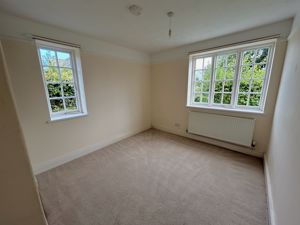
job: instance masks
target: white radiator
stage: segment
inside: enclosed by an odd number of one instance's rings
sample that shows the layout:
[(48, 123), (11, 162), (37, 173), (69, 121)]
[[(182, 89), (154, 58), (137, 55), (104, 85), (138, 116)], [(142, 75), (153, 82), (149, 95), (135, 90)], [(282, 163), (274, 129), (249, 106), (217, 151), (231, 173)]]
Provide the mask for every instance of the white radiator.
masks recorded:
[(204, 113), (196, 112), (189, 112), (188, 127), (188, 132), (194, 134), (215, 139), (224, 141), (244, 146), (251, 147), (252, 145), (254, 128), (255, 126), (255, 119), (243, 118), (228, 116), (213, 114)]

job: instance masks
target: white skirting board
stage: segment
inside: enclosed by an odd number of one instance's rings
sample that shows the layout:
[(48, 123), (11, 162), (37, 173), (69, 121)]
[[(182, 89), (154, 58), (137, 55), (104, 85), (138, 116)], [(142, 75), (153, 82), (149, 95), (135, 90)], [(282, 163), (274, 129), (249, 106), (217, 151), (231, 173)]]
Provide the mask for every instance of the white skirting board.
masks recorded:
[(267, 199), (268, 208), (269, 220), (269, 225), (277, 225), (276, 220), (274, 208), (273, 197), (272, 192), (272, 188), (270, 179), (270, 175), (268, 166), (267, 161), (265, 155), (264, 158), (264, 167), (265, 181), (266, 185)]
[(56, 167), (80, 157), (88, 154), (112, 144), (122, 140), (139, 133), (149, 129), (151, 127), (144, 129), (132, 132), (125, 133), (108, 140), (103, 141), (103, 142), (88, 146), (85, 147), (80, 149), (75, 150), (56, 158), (48, 160), (48, 161), (37, 164), (32, 165), (32, 167), (34, 175), (36, 175)]

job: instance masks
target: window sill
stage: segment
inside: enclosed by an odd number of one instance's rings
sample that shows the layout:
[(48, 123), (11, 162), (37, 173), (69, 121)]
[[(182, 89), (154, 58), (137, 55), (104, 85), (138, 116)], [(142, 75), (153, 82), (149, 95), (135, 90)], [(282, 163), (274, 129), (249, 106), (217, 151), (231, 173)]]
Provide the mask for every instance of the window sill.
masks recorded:
[(88, 113), (86, 112), (84, 113), (69, 114), (59, 115), (55, 116), (51, 118), (46, 122), (49, 123), (65, 120), (73, 119), (81, 117), (84, 117), (88, 115)]
[(263, 111), (257, 110), (245, 109), (237, 108), (237, 109), (221, 107), (209, 106), (210, 107), (206, 106), (198, 105), (200, 106), (192, 105), (188, 105), (185, 107), (193, 109), (200, 109), (216, 111), (217, 109), (217, 111), (234, 112), (238, 113), (253, 114), (263, 115), (266, 113)]

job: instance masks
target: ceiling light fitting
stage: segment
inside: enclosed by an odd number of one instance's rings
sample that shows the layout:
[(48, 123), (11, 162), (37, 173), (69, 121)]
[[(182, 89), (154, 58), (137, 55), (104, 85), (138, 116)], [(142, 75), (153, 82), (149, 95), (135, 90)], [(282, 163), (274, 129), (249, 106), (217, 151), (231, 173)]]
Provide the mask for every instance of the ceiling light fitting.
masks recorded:
[(167, 11), (167, 15), (169, 18), (169, 26), (168, 35), (170, 39), (172, 35), (172, 17), (174, 16), (174, 12), (173, 11), (169, 11), (168, 13)]
[(141, 7), (137, 5), (133, 4), (134, 5), (130, 5), (128, 8), (129, 12), (134, 15), (137, 16), (141, 15), (142, 11), (142, 7)]

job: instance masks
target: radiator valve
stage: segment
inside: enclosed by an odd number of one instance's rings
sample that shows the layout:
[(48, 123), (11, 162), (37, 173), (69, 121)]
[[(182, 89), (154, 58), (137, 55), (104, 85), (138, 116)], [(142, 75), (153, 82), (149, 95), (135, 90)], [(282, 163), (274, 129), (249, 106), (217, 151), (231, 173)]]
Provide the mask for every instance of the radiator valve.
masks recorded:
[(253, 140), (251, 146), (253, 150), (256, 146), (256, 142), (257, 141)]

